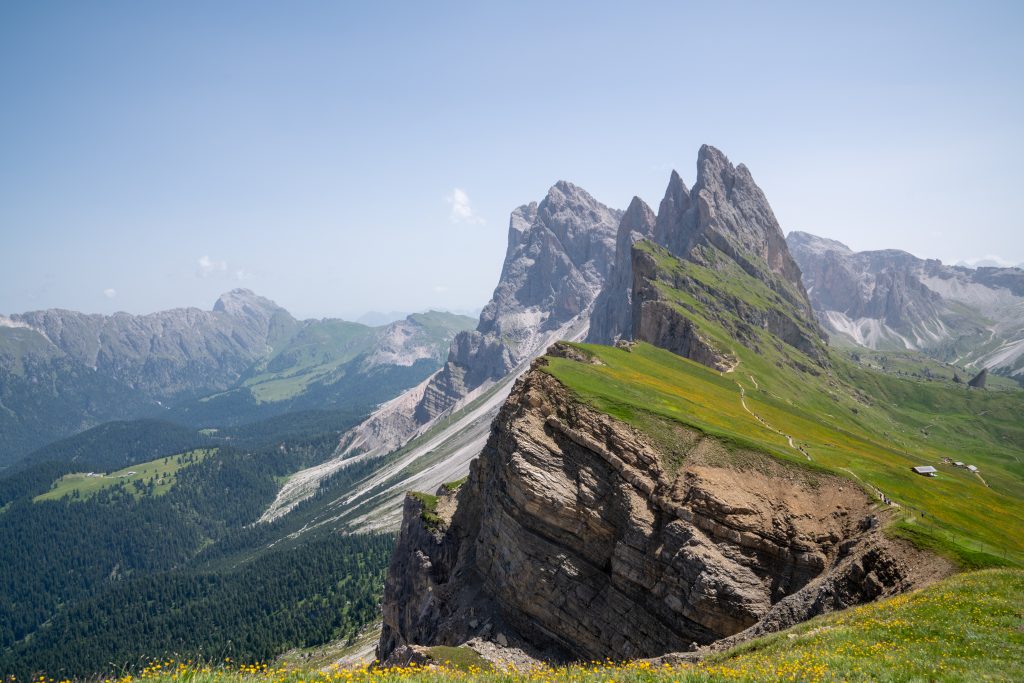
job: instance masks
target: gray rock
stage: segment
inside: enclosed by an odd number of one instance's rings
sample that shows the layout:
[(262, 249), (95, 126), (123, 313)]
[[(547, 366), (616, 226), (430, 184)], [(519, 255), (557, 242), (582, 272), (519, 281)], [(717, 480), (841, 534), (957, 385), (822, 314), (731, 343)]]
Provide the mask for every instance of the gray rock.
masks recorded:
[(650, 208), (639, 197), (634, 197), (619, 225), (617, 233), (615, 258), (608, 280), (595, 301), (587, 341), (591, 343), (612, 344), (623, 338), (632, 339), (632, 325), (631, 312), (633, 281), (631, 249), (636, 242), (652, 236), (656, 218)]
[(448, 409), (469, 392), (486, 382), (501, 379), (516, 365), (543, 350), (547, 333), (588, 312), (611, 270), (616, 251), (616, 232), (623, 214), (600, 203), (582, 189), (565, 181), (558, 181), (540, 203), (521, 206), (512, 213), (509, 227), (508, 248), (501, 275), (491, 301), (484, 307), (476, 330), (458, 335), (454, 341), (445, 367), (426, 387), (423, 398), (416, 407), (416, 423), (424, 424)]
[(938, 360), (985, 368), (1024, 379), (1024, 319), (1020, 312), (1024, 306), (1024, 270), (1009, 268), (948, 266), (935, 259), (921, 259), (900, 250), (853, 252), (845, 244), (794, 230), (786, 239), (801, 269), (817, 318), (830, 334), (851, 343), (879, 350), (920, 350)]
[[(644, 340), (720, 370), (730, 367), (734, 359), (701, 336), (690, 317), (661, 294), (659, 281), (689, 294), (712, 310), (703, 312), (722, 321), (739, 320), (750, 328), (763, 328), (804, 353), (818, 366), (828, 365), (823, 350), (824, 335), (813, 316), (812, 308), (802, 284), (800, 271), (789, 250), (780, 227), (764, 195), (744, 165), (734, 167), (720, 151), (705, 144), (698, 153), (696, 185), (690, 190), (676, 171), (672, 172), (656, 218), (639, 199), (635, 199), (620, 226), (614, 268), (595, 305), (588, 341), (610, 344), (621, 338)], [(780, 305), (769, 310), (753, 306), (730, 292), (709, 290), (709, 284), (667, 273), (648, 255), (636, 252), (635, 245), (643, 238), (663, 247), (669, 255), (716, 271), (728, 260), (748, 275), (761, 281), (780, 297)]]

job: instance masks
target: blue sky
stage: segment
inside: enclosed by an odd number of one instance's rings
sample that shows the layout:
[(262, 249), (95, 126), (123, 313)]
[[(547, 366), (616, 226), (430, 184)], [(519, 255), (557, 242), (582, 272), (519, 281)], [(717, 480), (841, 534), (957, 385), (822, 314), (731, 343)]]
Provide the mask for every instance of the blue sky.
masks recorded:
[(500, 270), (510, 209), (541, 197), (557, 179), (570, 179), (610, 205), (624, 208), (635, 193), (656, 207), (673, 167), (692, 183), (697, 148), (707, 141), (749, 166), (786, 230), (799, 229), (842, 240), (855, 249), (898, 248), (947, 261), (995, 256), (1019, 264), (1024, 257), (1024, 3), (560, 3), (220, 2), (7, 2), (0, 12), (0, 313), (59, 306), (92, 312), (145, 312), (182, 305), (210, 306), (220, 291), (247, 286), (304, 317), (357, 316), (366, 310), (472, 309), (487, 301)]

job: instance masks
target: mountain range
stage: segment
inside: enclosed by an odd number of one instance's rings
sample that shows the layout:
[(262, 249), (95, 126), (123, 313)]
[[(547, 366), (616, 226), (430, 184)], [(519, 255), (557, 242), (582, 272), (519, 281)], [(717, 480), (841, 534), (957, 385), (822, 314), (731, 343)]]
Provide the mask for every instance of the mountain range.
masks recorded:
[(210, 311), (189, 308), (144, 315), (92, 315), (57, 309), (0, 316), (0, 466), (10, 463), (37, 447), (109, 420), (155, 416), (199, 427), (232, 425), (295, 410), (331, 408), (366, 412), (437, 370), (454, 335), (472, 324), (469, 318), (438, 312), (416, 314), (379, 328), (332, 319), (299, 321), (272, 301), (240, 288), (222, 295)]
[[(77, 677), (170, 651), (189, 654), (227, 646), (240, 657), (261, 658), (334, 639), (347, 644), (382, 611), (376, 654), (386, 664), (437, 663), (441, 656), (501, 664), (652, 657), (671, 663), (699, 660), (819, 615), (930, 585), (959, 570), (1024, 563), (1021, 521), (1024, 393), (1005, 376), (968, 384), (958, 375), (972, 368), (1019, 376), (1023, 288), (1016, 269), (950, 267), (895, 251), (855, 253), (835, 241), (783, 230), (750, 170), (707, 144), (699, 149), (692, 187), (674, 170), (656, 212), (636, 196), (625, 210), (610, 208), (567, 180), (511, 213), (501, 278), (477, 321), (433, 311), (374, 327), (337, 320), (299, 321), (268, 300), (241, 289), (225, 294), (210, 311), (183, 309), (145, 316), (94, 316), (51, 310), (0, 318), (0, 397), (9, 457), (43, 445), (0, 479), (0, 536), (11, 558), (0, 570), (0, 663), (27, 675), (45, 665)], [(931, 465), (938, 477), (922, 477), (910, 468)], [(147, 605), (170, 606), (154, 620)]]
[[(934, 376), (911, 380), (878, 371), (829, 346), (812, 304), (819, 285), (804, 279), (767, 201), (744, 165), (733, 166), (721, 152), (705, 145), (700, 151), (692, 190), (673, 172), (657, 215), (635, 198), (616, 230), (616, 250), (592, 313), (588, 344), (558, 342), (517, 378), (467, 476), (405, 499), (401, 529), (384, 591), (384, 623), (376, 654), (385, 664), (428, 663), (457, 647), (493, 661), (546, 662), (669, 656), (669, 661), (693, 661), (824, 613), (928, 585), (962, 567), (996, 565), (1024, 555), (1008, 517), (1024, 495), (1016, 454), (1024, 447), (1024, 434), (1015, 415), (1023, 407), (1020, 390), (992, 393)], [(953, 463), (968, 458), (992, 476), (982, 482)], [(922, 461), (942, 468), (935, 483), (911, 470)]]
[(786, 240), (801, 270), (819, 321), (837, 342), (882, 350), (917, 350), (942, 361), (976, 370), (986, 369), (1024, 381), (1024, 272), (1021, 268), (948, 266), (935, 259), (921, 259), (900, 250), (854, 252), (841, 243), (802, 232), (791, 232)]

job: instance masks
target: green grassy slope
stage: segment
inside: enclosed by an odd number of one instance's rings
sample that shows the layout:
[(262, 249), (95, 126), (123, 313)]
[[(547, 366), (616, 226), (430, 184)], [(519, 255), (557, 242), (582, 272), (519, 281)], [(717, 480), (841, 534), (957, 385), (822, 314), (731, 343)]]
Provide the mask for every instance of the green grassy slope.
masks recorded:
[[(749, 307), (766, 309), (779, 295), (727, 263), (714, 268), (678, 260), (654, 245), (643, 245), (659, 259), (658, 293), (692, 321), (716, 347), (740, 361), (732, 372), (722, 373), (643, 343), (628, 350), (580, 344), (579, 348), (599, 359), (598, 365), (551, 357), (546, 369), (584, 400), (656, 437), (673, 421), (764, 451), (793, 464), (835, 472), (900, 503), (903, 519), (894, 530), (972, 567), (1024, 562), (1024, 436), (1024, 391), (974, 391), (951, 381), (899, 376), (876, 371), (822, 347), (828, 367), (816, 366), (809, 357), (760, 328), (750, 325), (719, 303), (731, 295)], [(915, 465), (934, 465), (940, 472), (936, 478), (921, 477), (910, 470)], [(979, 476), (943, 463), (945, 458), (978, 466)]]
[(1024, 681), (1024, 635), (1021, 606), (1024, 602), (1024, 571), (1003, 569), (961, 574), (927, 589), (813, 619), (783, 632), (755, 640), (708, 660), (702, 668), (714, 677), (729, 680), (790, 680), (813, 681), (855, 680), (952, 681)]
[(269, 359), (261, 372), (250, 377), (243, 383), (259, 402), (284, 400), (300, 393), (316, 380), (323, 379), (360, 355), (372, 349), (378, 335), (377, 330), (361, 324), (339, 320), (323, 320), (310, 325), (302, 330), (285, 346)]

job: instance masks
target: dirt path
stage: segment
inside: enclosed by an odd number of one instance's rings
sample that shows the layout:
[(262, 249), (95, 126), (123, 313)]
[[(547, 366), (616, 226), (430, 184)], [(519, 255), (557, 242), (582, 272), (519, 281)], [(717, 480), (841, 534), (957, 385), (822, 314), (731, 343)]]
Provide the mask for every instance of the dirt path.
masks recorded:
[[(811, 457), (803, 447), (795, 444), (791, 436), (774, 427), (761, 417), (749, 409), (745, 401), (745, 388), (739, 381), (735, 381), (740, 390), (740, 402), (743, 409), (768, 429), (786, 438), (789, 447), (798, 451), (805, 456), (807, 460), (812, 461)], [(756, 384), (756, 380), (750, 375), (750, 379)]]
[(854, 472), (848, 468), (840, 468), (845, 471), (849, 472), (852, 476), (875, 492), (882, 500), (886, 504), (895, 507), (902, 507), (886, 495), (882, 490), (866, 481)]

